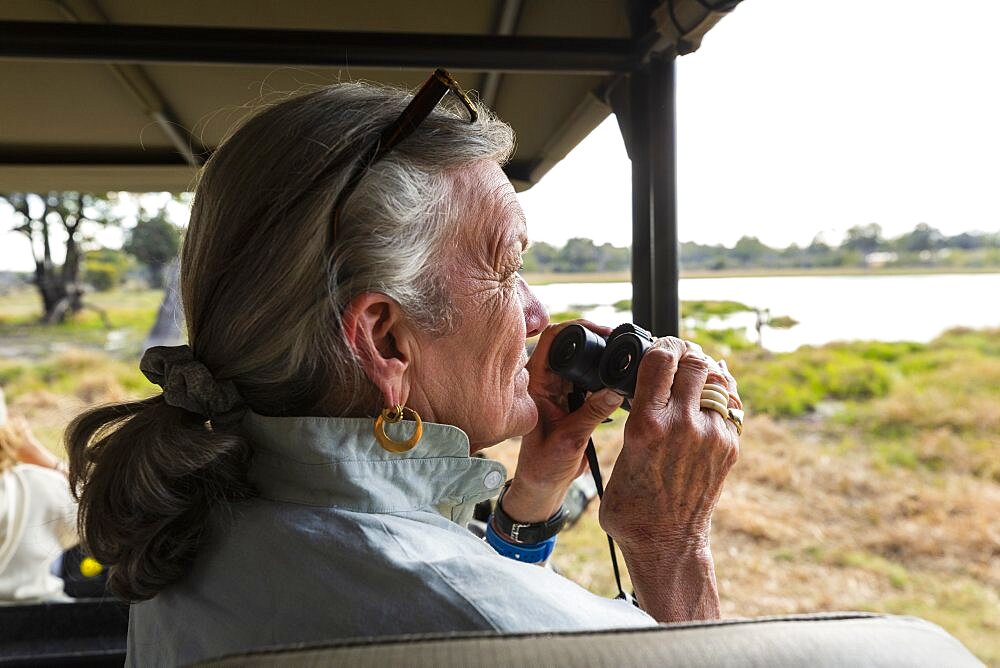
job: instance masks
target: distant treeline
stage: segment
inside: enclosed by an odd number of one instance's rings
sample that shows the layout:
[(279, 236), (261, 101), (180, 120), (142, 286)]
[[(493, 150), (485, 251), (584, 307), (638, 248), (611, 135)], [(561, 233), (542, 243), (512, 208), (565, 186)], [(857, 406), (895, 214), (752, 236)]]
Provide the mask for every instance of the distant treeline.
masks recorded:
[(596, 272), (629, 270), (632, 251), (627, 247), (617, 247), (607, 243), (598, 246), (591, 239), (581, 238), (571, 238), (560, 249), (543, 242), (533, 242), (523, 256), (524, 272)]
[[(785, 248), (773, 248), (752, 236), (744, 236), (732, 247), (685, 242), (681, 244), (681, 265), (686, 270), (717, 270), (753, 268), (895, 267), (941, 267), (974, 268), (1000, 267), (1000, 233), (970, 232), (949, 236), (922, 222), (911, 231), (894, 238), (885, 238), (878, 223), (851, 227), (840, 245), (830, 245), (819, 235), (807, 246), (791, 245)], [(533, 243), (524, 256), (524, 270), (528, 272), (586, 272), (621, 271), (629, 268), (631, 254), (629, 248), (613, 246), (609, 244), (597, 245), (590, 239), (573, 238), (560, 249), (543, 242)]]

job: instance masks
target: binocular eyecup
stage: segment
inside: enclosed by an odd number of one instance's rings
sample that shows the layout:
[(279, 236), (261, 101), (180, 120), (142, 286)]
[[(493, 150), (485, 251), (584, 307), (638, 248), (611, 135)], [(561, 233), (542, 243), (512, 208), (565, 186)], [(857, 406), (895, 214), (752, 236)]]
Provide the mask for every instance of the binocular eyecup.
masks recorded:
[(554, 339), (549, 351), (548, 364), (553, 372), (573, 382), (577, 389), (587, 392), (593, 392), (607, 387), (630, 399), (634, 396), (638, 370), (641, 359), (654, 342), (651, 333), (631, 322), (619, 326), (606, 338), (578, 324), (567, 325)]

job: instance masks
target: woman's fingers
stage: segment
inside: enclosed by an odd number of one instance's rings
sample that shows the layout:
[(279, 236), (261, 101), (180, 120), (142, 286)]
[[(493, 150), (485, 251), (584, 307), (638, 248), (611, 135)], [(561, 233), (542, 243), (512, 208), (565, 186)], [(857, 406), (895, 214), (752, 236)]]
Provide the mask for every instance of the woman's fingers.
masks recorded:
[(572, 413), (562, 415), (547, 425), (547, 429), (536, 430), (522, 439), (515, 476), (515, 481), (505, 499), (505, 509), (520, 521), (541, 521), (551, 516), (561, 503), (572, 480), (585, 470), (584, 450), (591, 434), (622, 402), (622, 397), (612, 390), (605, 389), (589, 396), (581, 407)]
[(735, 378), (730, 371), (725, 360), (720, 360), (720, 366), (723, 372), (723, 376), (726, 382), (730, 397), (731, 402), (734, 408), (742, 409), (743, 405), (738, 393), (738, 386)]
[(636, 387), (632, 404), (632, 413), (643, 411), (659, 412), (665, 409), (671, 396), (671, 390), (679, 360), (685, 351), (684, 341), (670, 337), (666, 337), (657, 340), (651, 349), (647, 351), (640, 363), (637, 375)]
[(560, 420), (551, 437), (566, 442), (567, 446), (581, 450), (597, 426), (610, 416), (622, 403), (624, 397), (609, 389), (605, 389), (590, 395), (581, 407)]
[(709, 377), (709, 363), (704, 356), (688, 352), (679, 359), (677, 371), (674, 377), (671, 406), (676, 413), (696, 414), (701, 410), (700, 403), (702, 391)]

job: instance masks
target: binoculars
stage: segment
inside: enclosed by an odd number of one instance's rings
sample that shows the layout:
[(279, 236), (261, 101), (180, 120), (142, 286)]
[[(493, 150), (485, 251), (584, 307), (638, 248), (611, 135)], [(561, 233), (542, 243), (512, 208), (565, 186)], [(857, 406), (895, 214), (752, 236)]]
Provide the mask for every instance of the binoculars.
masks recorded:
[(646, 351), (653, 345), (654, 339), (650, 332), (632, 323), (627, 323), (619, 326), (606, 338), (578, 324), (567, 325), (554, 339), (549, 350), (548, 365), (553, 372), (573, 382), (578, 390), (592, 392), (606, 387), (614, 390), (630, 400), (634, 395), (639, 364)]

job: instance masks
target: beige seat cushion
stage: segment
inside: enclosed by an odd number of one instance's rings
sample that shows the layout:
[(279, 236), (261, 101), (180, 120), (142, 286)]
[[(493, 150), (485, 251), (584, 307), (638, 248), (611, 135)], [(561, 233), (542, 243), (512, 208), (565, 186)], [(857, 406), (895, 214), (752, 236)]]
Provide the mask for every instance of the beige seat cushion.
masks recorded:
[(341, 665), (354, 667), (377, 666), (475, 666), (479, 668), (514, 666), (576, 667), (581, 666), (757, 666), (771, 668), (791, 667), (894, 666), (960, 667), (982, 665), (962, 644), (939, 627), (919, 618), (858, 613), (826, 613), (822, 614), (674, 624), (651, 629), (547, 634), (502, 635), (485, 633), (364, 639), (276, 650), (232, 657), (202, 664), (208, 666), (276, 666), (303, 667)]

